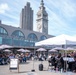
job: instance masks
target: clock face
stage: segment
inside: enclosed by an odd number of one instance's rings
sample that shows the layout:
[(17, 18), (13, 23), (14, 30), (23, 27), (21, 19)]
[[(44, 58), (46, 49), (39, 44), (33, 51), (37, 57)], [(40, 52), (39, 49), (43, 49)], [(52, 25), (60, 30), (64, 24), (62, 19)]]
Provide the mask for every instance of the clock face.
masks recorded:
[(47, 29), (47, 25), (48, 24), (44, 23), (44, 28)]

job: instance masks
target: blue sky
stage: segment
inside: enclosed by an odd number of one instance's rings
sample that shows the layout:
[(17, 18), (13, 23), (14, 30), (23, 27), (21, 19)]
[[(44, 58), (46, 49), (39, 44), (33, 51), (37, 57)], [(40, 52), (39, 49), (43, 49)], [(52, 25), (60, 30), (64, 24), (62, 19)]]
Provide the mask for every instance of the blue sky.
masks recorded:
[[(45, 3), (46, 10), (48, 14), (49, 24), (48, 22), (49, 29), (49, 33), (50, 35), (54, 35), (56, 36), (61, 34), (65, 34), (73, 36), (76, 36), (76, 0), (44, 0), (44, 5)], [(31, 6), (34, 11), (34, 31), (36, 31), (36, 19), (37, 15), (36, 17), (37, 12), (39, 9), (40, 4), (41, 0), (0, 0), (0, 20), (2, 20), (2, 23), (5, 24), (17, 27), (19, 27), (20, 15), (21, 10), (26, 4), (26, 2), (30, 2), (31, 4)]]

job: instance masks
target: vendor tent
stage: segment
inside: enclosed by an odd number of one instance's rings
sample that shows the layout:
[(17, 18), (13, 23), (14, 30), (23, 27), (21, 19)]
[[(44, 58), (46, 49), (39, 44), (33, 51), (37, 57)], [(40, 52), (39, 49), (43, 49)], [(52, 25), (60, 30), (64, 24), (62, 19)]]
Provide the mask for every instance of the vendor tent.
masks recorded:
[(35, 43), (35, 47), (36, 46), (49, 45), (76, 45), (76, 38), (68, 35), (63, 34), (52, 38), (51, 38), (38, 42)]
[[(36, 46), (49, 45), (65, 45), (65, 47), (64, 47), (65, 49), (67, 45), (76, 45), (76, 38), (74, 37), (63, 34), (52, 38), (50, 38), (45, 40), (35, 43), (35, 47)], [(65, 67), (66, 69), (67, 72), (67, 66)], [(67, 63), (68, 62), (64, 63), (67, 64)], [(66, 54), (67, 56), (67, 53)]]

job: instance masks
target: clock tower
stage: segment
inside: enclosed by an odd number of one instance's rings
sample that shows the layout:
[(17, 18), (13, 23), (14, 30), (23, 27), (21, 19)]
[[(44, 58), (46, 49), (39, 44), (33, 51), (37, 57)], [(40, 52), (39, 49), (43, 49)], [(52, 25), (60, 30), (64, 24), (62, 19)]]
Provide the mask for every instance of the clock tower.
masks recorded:
[(41, 0), (41, 5), (40, 3), (39, 11), (37, 13), (37, 21), (36, 19), (37, 23), (37, 31), (43, 33), (48, 34), (48, 15), (45, 9), (43, 0)]

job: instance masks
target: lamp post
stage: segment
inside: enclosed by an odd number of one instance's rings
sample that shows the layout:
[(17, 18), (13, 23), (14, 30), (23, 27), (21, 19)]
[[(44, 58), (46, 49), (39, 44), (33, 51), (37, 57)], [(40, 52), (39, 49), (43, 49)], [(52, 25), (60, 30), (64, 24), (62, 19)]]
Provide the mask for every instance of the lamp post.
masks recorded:
[(33, 64), (33, 69), (30, 71), (35, 72), (34, 65), (34, 61), (35, 49), (33, 44), (34, 52), (34, 54), (32, 58)]

